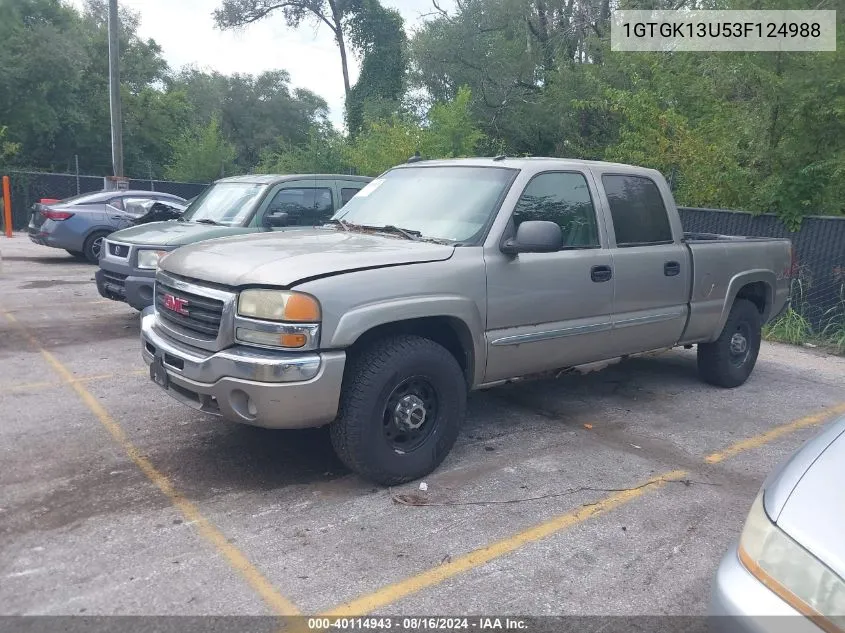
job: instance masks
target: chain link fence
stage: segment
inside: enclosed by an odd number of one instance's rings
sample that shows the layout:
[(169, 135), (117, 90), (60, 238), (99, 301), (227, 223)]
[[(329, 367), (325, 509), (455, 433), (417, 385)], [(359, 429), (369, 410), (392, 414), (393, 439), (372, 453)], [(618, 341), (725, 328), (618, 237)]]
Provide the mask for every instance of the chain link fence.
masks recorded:
[[(10, 178), (12, 209), (12, 223), (15, 230), (25, 229), (28, 223), (32, 205), (44, 198), (55, 199), (64, 199), (76, 195), (104, 190), (105, 177), (97, 176), (16, 170), (7, 172)], [(207, 187), (207, 183), (193, 183), (153, 180), (130, 179), (129, 188), (135, 190), (157, 191), (177, 195), (186, 199), (194, 197)]]
[(804, 218), (799, 231), (789, 231), (777, 217), (771, 214), (753, 215), (747, 212), (694, 208), (679, 208), (685, 231), (703, 232), (734, 235), (787, 238), (793, 242), (794, 258), (792, 288), (792, 309), (807, 322), (816, 334), (842, 329), (845, 325), (845, 218), (838, 217), (809, 216)]

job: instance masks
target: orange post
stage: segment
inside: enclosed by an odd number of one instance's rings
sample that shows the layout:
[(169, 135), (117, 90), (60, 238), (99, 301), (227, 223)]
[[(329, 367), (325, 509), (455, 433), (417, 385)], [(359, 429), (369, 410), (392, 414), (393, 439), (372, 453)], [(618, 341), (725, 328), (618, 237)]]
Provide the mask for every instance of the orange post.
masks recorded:
[(3, 193), (4, 225), (6, 238), (12, 238), (12, 215), (11, 202), (10, 181), (9, 176), (3, 176), (2, 181)]

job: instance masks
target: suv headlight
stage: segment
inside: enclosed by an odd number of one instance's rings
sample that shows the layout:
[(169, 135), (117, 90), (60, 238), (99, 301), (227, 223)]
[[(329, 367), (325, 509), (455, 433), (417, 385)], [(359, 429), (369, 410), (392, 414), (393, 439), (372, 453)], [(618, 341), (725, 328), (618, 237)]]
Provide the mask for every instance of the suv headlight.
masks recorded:
[(241, 292), (238, 301), (238, 315), (235, 334), (239, 342), (257, 346), (303, 350), (313, 350), (318, 346), (321, 314), (320, 304), (315, 298), (307, 294), (289, 291), (254, 289)]
[(795, 609), (810, 618), (825, 631), (842, 631), (845, 627), (845, 582), (823, 563), (792, 539), (771, 521), (765, 511), (762, 491), (754, 501), (740, 538), (739, 547), (739, 559), (749, 572)]
[(157, 250), (143, 249), (138, 251), (137, 260), (137, 265), (139, 269), (157, 269), (159, 262), (169, 251)]

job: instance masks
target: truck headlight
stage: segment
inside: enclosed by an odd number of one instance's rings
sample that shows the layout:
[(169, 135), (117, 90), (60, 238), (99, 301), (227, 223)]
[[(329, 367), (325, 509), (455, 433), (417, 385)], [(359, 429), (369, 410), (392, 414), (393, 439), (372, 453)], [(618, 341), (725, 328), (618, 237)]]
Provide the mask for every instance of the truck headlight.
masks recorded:
[(138, 251), (137, 260), (137, 265), (139, 269), (157, 269), (160, 259), (166, 255), (168, 251), (144, 249)]
[(754, 501), (740, 538), (739, 547), (739, 558), (746, 569), (772, 591), (799, 612), (810, 618), (825, 631), (845, 631), (845, 582), (823, 563), (792, 539), (771, 521), (765, 512), (762, 491)]
[(282, 322), (313, 323), (319, 322), (321, 317), (321, 310), (319, 302), (313, 296), (302, 293), (287, 291), (256, 289), (252, 290), (245, 290), (240, 293), (238, 304), (238, 313), (242, 316), (251, 318)]

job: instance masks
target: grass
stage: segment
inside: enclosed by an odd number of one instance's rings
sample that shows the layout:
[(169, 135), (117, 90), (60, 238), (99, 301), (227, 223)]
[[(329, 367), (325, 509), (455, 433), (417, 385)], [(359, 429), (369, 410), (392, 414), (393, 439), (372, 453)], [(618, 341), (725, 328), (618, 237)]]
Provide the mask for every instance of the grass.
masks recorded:
[(797, 311), (790, 306), (786, 311), (773, 321), (765, 325), (763, 329), (763, 335), (765, 339), (795, 345), (801, 345), (808, 342), (814, 338), (814, 331), (809, 321)]
[(773, 321), (765, 325), (763, 329), (763, 337), (767, 340), (796, 345), (810, 344), (829, 349), (838, 354), (845, 354), (845, 284), (840, 289), (840, 303), (825, 312), (822, 320), (824, 324), (819, 331), (815, 331), (810, 322), (804, 315), (807, 311), (807, 305), (804, 301), (804, 285), (800, 279), (794, 279), (792, 285), (792, 302), (785, 312)]

